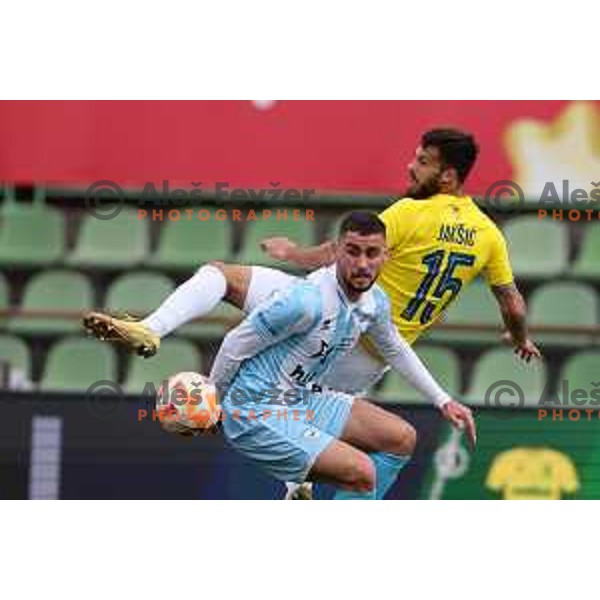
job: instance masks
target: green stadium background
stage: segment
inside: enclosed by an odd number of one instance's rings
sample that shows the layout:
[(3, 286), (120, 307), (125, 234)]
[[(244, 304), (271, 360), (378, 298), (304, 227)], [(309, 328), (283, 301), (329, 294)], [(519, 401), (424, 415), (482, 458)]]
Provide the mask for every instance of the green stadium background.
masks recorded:
[[(405, 185), (405, 168), (423, 130), (450, 124), (472, 130), (481, 144), (483, 156), (466, 188), (505, 232), (518, 285), (527, 299), (534, 338), (545, 352), (542, 364), (524, 366), (500, 343), (500, 320), (492, 296), (479, 280), (465, 291), (440, 324), (415, 346), (431, 370), (452, 393), (475, 408), (480, 429), (478, 450), (470, 455), (461, 439), (396, 376), (391, 373), (374, 392), (374, 399), (416, 423), (420, 441), (415, 459), (389, 496), (399, 498), (600, 498), (600, 421), (594, 395), (600, 389), (600, 225), (596, 205), (600, 183), (599, 102), (335, 102), (58, 103), (0, 102), (0, 361), (0, 403), (3, 408), (0, 497), (192, 497), (274, 497), (280, 489), (227, 450), (219, 439), (203, 439), (183, 447), (148, 420), (139, 421), (137, 410), (150, 401), (139, 397), (147, 381), (159, 382), (172, 373), (185, 370), (208, 372), (222, 335), (241, 318), (239, 312), (223, 303), (208, 319), (192, 323), (164, 341), (159, 356), (144, 361), (83, 337), (79, 324), (80, 311), (95, 308), (146, 314), (203, 262), (222, 260), (287, 267), (267, 261), (257, 242), (268, 235), (286, 235), (300, 243), (313, 244), (333, 236), (341, 215), (354, 208), (382, 209), (399, 196)], [(202, 189), (202, 194), (182, 207), (204, 212), (206, 220), (168, 219), (173, 200), (149, 202), (142, 190), (149, 180), (159, 189), (167, 179), (171, 188)], [(127, 395), (119, 412), (105, 414), (83, 397), (90, 384), (103, 380), (116, 381)], [(102, 197), (103, 210), (118, 209), (114, 219), (97, 218), (100, 203), (85, 193), (100, 179), (114, 186), (112, 197)], [(507, 196), (490, 203), (488, 192), (497, 181), (513, 181), (524, 192), (522, 204)], [(505, 379), (523, 390), (523, 402), (515, 407), (514, 395), (489, 395), (490, 386)], [(262, 210), (288, 209), (288, 220), (261, 220)], [(216, 219), (216, 210), (241, 210), (241, 221)], [(566, 380), (570, 390), (584, 390), (584, 402), (572, 402), (563, 389)], [(260, 201), (250, 194), (231, 196), (232, 189), (267, 190)], [(293, 220), (293, 210), (314, 210), (314, 221)], [(549, 180), (557, 191), (539, 202)], [(588, 192), (587, 204), (572, 195), (577, 188)], [(226, 182), (229, 195), (217, 194), (218, 182)], [(276, 189), (307, 192), (275, 196)], [(72, 430), (86, 431), (87, 445)], [(163, 208), (162, 220), (151, 213)], [(253, 210), (259, 219), (246, 220)]]

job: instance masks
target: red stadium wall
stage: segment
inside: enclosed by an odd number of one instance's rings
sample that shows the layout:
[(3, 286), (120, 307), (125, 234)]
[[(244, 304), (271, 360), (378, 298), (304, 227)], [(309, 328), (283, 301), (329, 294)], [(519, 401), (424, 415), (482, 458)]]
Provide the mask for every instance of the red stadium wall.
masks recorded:
[(205, 190), (218, 181), (227, 181), (234, 187), (265, 187), (278, 180), (283, 188), (315, 188), (320, 191), (397, 192), (405, 188), (405, 169), (421, 133), (432, 126), (456, 126), (475, 132), (482, 148), (481, 158), (468, 186), (471, 193), (481, 193), (493, 181), (513, 176), (514, 169), (506, 147), (507, 128), (524, 119), (548, 123), (556, 121), (569, 103), (560, 101), (279, 101), (262, 110), (251, 101), (0, 101), (0, 180), (22, 183), (86, 184), (99, 179), (110, 179), (124, 185), (138, 186), (146, 181), (168, 179), (177, 182), (201, 181)]

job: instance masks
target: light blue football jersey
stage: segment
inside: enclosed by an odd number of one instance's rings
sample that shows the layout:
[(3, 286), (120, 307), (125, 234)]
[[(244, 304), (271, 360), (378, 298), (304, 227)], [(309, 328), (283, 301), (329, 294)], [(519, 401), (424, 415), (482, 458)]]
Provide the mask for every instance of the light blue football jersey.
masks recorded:
[(349, 301), (337, 280), (336, 269), (333, 265), (322, 269), (276, 293), (256, 308), (234, 332), (242, 353), (252, 349), (244, 348), (244, 337), (259, 338), (266, 347), (244, 360), (232, 380), (228, 381), (227, 375), (219, 372), (211, 374), (222, 387), (226, 384), (229, 393), (234, 389), (261, 391), (267, 389), (321, 391), (323, 379), (334, 363), (349, 352), (357, 343), (360, 335), (377, 324), (391, 330), (389, 301), (384, 292), (376, 285), (362, 295), (357, 302)]
[(433, 399), (444, 399), (447, 395), (433, 380), (391, 322), (389, 301), (384, 293), (376, 284), (355, 302), (349, 301), (338, 281), (334, 266), (322, 269), (274, 294), (255, 308), (239, 326), (227, 334), (214, 363), (211, 378), (218, 387), (224, 415), (223, 431), (229, 443), (267, 472), (284, 481), (304, 481), (318, 456), (336, 439), (340, 438), (351, 415), (353, 396), (337, 390), (323, 389), (326, 377), (334, 365), (354, 348), (363, 332), (370, 336), (385, 359), (402, 372)]

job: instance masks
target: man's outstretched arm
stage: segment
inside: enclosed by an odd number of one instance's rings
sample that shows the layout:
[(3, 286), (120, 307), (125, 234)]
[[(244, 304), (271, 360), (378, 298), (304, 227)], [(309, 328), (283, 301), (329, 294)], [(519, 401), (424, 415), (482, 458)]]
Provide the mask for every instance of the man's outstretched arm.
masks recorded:
[(335, 250), (336, 244), (331, 240), (317, 246), (300, 246), (286, 237), (273, 237), (262, 240), (260, 244), (262, 250), (268, 254), (272, 259), (291, 263), (303, 269), (312, 270), (331, 264), (335, 261)]
[(515, 347), (515, 351), (524, 361), (529, 362), (532, 357), (541, 358), (541, 352), (529, 337), (526, 316), (527, 318), (527, 310), (525, 301), (514, 283), (511, 284), (491, 286), (492, 291), (494, 294), (498, 303), (502, 318), (510, 336), (510, 340)]
[(533, 342), (529, 339), (526, 318), (527, 311), (525, 301), (515, 285), (513, 273), (509, 257), (507, 243), (499, 229), (495, 228), (491, 239), (490, 254), (483, 271), (484, 278), (495, 296), (499, 306), (503, 321), (508, 331), (509, 340), (515, 347), (515, 351), (524, 361), (529, 362), (533, 356), (538, 358), (542, 355)]
[(476, 426), (470, 409), (452, 398), (436, 381), (411, 347), (400, 335), (391, 320), (388, 309), (382, 309), (380, 319), (368, 330), (367, 334), (383, 357), (386, 363), (396, 370), (408, 381), (410, 385), (426, 397), (433, 405), (437, 407), (445, 418), (458, 428), (465, 429), (470, 444), (473, 449), (476, 443)]

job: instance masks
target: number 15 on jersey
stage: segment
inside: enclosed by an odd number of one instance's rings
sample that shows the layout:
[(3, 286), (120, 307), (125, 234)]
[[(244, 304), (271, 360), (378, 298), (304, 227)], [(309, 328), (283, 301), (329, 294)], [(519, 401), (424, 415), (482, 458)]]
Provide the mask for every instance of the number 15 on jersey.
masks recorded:
[[(420, 324), (426, 324), (432, 320), (434, 311), (441, 304), (427, 299), (431, 291), (431, 300), (441, 300), (446, 292), (450, 292), (450, 295), (444, 303), (443, 307), (451, 302), (461, 289), (463, 281), (455, 275), (455, 270), (459, 267), (464, 266), (469, 267), (474, 265), (476, 255), (456, 252), (447, 253), (443, 250), (437, 250), (424, 256), (421, 262), (427, 267), (427, 271), (420, 284), (414, 297), (410, 300), (402, 314), (402, 318), (408, 321), (412, 321), (420, 311)], [(446, 268), (441, 273), (441, 268), (446, 255), (448, 255)]]

